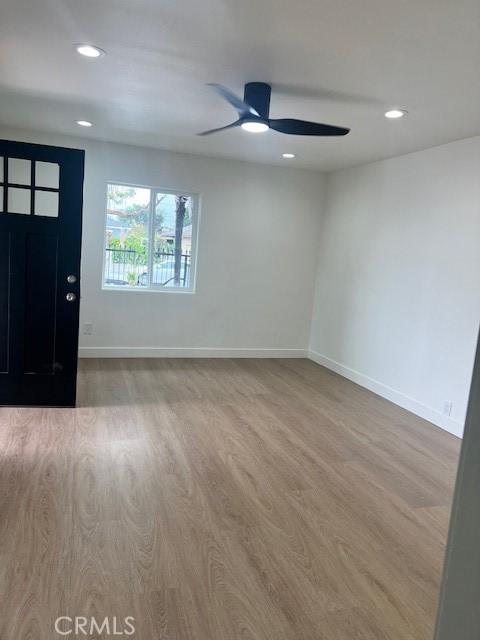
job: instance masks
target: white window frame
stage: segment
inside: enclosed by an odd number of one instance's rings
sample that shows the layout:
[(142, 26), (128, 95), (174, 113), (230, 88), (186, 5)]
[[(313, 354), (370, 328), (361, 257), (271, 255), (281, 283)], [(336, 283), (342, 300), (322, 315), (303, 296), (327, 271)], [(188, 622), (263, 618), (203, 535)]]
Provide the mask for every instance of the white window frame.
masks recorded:
[[(200, 194), (184, 189), (176, 189), (132, 183), (116, 180), (107, 180), (105, 189), (104, 224), (104, 229), (102, 249), (102, 259), (101, 290), (106, 291), (122, 291), (127, 292), (193, 294), (196, 290), (196, 279), (199, 225), (200, 221)], [(148, 286), (114, 285), (105, 285), (105, 273), (107, 230), (107, 215), (108, 189), (110, 185), (121, 186), (143, 189), (149, 189), (151, 193), (149, 211), (148, 240), (148, 257), (147, 266)], [(188, 287), (167, 286), (151, 283), (154, 254), (151, 250), (151, 241), (154, 235), (154, 202), (156, 193), (162, 193), (176, 195), (184, 195), (191, 198), (192, 206), (192, 239), (190, 263), (190, 281)]]

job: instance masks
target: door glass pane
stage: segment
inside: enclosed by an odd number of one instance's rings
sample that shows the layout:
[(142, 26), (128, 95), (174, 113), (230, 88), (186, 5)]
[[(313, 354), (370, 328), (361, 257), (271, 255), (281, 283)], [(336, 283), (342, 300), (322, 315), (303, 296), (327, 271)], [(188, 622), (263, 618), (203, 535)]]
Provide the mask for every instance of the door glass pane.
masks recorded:
[(150, 189), (120, 185), (108, 184), (107, 196), (106, 235), (104, 284), (111, 286), (124, 286), (143, 287), (148, 286), (148, 235), (150, 216), (150, 202), (151, 194)]
[(35, 186), (57, 189), (59, 188), (59, 166), (57, 163), (36, 161), (35, 166)]
[(4, 159), (1, 155), (0, 157), (0, 182), (1, 184), (4, 180)]
[(58, 206), (59, 194), (56, 192), (52, 192), (35, 190), (35, 215), (54, 217), (58, 217)]
[(4, 188), (3, 186), (0, 186), (0, 213), (3, 212), (4, 190), (3, 192)]
[(8, 158), (8, 182), (11, 184), (18, 184), (30, 186), (31, 184), (31, 161), (29, 160), (13, 158)]
[(155, 248), (152, 275), (152, 284), (170, 287), (188, 287), (190, 283), (190, 273), (192, 230), (192, 197), (185, 195), (156, 192), (155, 197), (155, 205), (154, 230)]
[(7, 187), (7, 213), (25, 214), (29, 215), (31, 212), (31, 193), (30, 189)]

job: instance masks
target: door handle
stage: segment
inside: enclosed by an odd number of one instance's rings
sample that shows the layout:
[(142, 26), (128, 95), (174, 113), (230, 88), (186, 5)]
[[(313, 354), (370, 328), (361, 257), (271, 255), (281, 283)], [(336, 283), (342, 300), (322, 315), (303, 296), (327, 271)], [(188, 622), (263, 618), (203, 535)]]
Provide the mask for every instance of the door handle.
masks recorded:
[(65, 297), (68, 302), (73, 302), (76, 300), (76, 296), (75, 293), (71, 292), (68, 292)]
[(76, 276), (73, 274), (69, 274), (66, 279), (68, 284), (74, 284), (77, 280)]

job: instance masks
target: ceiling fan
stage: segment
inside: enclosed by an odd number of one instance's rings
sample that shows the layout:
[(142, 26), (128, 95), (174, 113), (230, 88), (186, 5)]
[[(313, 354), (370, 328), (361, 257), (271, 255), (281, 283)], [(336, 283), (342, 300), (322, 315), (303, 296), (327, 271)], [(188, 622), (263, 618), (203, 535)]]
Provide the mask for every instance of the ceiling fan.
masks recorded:
[(262, 132), (271, 129), (281, 133), (296, 135), (313, 136), (343, 136), (349, 133), (350, 129), (346, 128), (289, 118), (279, 119), (269, 119), (269, 113), (271, 90), (271, 85), (260, 82), (250, 82), (245, 85), (243, 101), (225, 86), (215, 83), (209, 84), (215, 91), (235, 108), (238, 114), (238, 120), (228, 125), (197, 134), (203, 136), (240, 126), (245, 130), (251, 132)]

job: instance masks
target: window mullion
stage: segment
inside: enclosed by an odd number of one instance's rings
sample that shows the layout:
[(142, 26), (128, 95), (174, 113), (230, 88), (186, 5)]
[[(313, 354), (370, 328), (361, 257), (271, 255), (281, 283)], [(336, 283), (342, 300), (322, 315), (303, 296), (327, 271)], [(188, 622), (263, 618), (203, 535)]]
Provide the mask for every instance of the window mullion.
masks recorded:
[(151, 190), (149, 213), (149, 229), (148, 236), (147, 259), (147, 284), (148, 288), (152, 288), (152, 282), (154, 258), (155, 246), (154, 247), (155, 225), (154, 215), (156, 198), (157, 191)]

